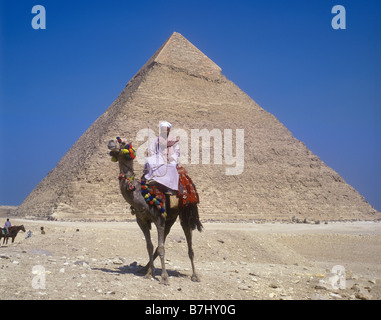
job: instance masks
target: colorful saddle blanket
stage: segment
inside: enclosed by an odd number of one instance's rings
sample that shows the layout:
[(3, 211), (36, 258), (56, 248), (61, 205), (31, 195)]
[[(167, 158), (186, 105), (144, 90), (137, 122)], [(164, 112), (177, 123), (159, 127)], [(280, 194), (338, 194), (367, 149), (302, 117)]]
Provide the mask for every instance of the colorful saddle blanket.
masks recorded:
[(199, 196), (197, 192), (196, 188), (194, 184), (184, 168), (179, 166), (177, 169), (178, 170), (179, 178), (178, 196), (179, 200), (179, 208), (182, 208), (187, 206), (191, 204), (195, 204), (199, 203)]
[[(182, 167), (178, 167), (179, 181), (177, 197), (179, 198), (179, 208), (184, 208), (191, 204), (195, 204), (199, 203), (199, 197), (195, 186), (188, 174), (186, 170)], [(165, 194), (160, 190), (158, 186), (154, 185), (147, 185), (146, 180), (142, 177), (141, 182), (141, 192), (147, 203), (152, 206), (156, 206), (159, 211), (166, 218), (165, 205)]]

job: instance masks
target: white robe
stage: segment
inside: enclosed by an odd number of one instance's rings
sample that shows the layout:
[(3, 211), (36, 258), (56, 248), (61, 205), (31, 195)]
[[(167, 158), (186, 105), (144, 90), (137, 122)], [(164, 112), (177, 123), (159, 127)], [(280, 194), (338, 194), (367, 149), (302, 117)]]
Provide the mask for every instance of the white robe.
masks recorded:
[(170, 136), (167, 139), (167, 143), (165, 143), (165, 139), (156, 137), (149, 147), (144, 170), (145, 174), (145, 178), (148, 180), (153, 180), (165, 186), (170, 189), (177, 191), (178, 187), (179, 176), (177, 170), (178, 160), (180, 156), (180, 152), (178, 140), (176, 140)]

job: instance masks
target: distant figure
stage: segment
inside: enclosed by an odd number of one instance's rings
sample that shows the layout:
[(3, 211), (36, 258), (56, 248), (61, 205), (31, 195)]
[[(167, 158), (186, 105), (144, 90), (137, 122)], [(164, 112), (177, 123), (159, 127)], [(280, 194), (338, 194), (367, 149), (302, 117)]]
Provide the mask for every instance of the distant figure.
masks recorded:
[(40, 229), (41, 230), (41, 234), (45, 234), (44, 228), (42, 225)]
[(5, 233), (6, 234), (10, 233), (9, 232), (9, 230), (8, 230), (11, 226), (11, 221), (10, 223), (9, 219), (8, 217), (4, 225)]

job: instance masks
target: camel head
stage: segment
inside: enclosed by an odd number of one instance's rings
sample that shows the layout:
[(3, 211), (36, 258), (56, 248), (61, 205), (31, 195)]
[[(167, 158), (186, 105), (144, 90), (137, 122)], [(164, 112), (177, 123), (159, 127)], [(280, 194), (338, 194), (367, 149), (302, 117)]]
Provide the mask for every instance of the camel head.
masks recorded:
[(134, 160), (136, 156), (136, 150), (132, 147), (132, 143), (125, 143), (120, 137), (116, 137), (116, 138), (109, 141), (107, 146), (110, 151), (109, 155), (111, 156), (111, 161), (116, 162), (124, 162), (130, 160)]

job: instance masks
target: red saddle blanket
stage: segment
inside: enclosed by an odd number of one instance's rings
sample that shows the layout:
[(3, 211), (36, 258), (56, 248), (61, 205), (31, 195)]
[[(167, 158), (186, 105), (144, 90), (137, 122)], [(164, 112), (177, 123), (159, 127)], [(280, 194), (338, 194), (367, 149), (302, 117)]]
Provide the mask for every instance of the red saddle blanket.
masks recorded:
[(194, 204), (199, 203), (199, 196), (198, 194), (195, 186), (188, 174), (186, 170), (182, 167), (178, 165), (177, 171), (178, 169), (179, 179), (178, 193), (179, 203), (179, 208), (182, 208), (190, 204)]
[[(179, 208), (183, 208), (189, 205), (199, 203), (199, 197), (195, 186), (188, 174), (186, 170), (182, 167), (178, 167), (177, 170), (178, 170), (179, 178), (178, 191), (177, 195), (179, 199)], [(166, 215), (164, 207), (165, 195), (163, 191), (159, 187), (155, 185), (146, 185), (146, 180), (142, 178), (140, 182), (141, 184), (141, 192), (146, 201), (150, 205), (155, 205), (162, 214)]]

